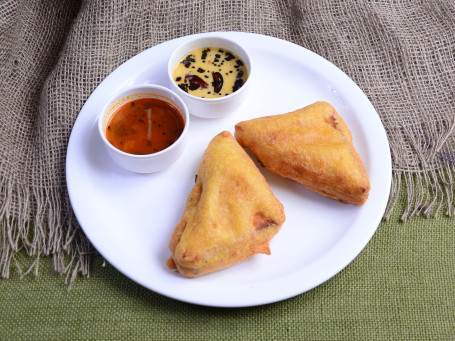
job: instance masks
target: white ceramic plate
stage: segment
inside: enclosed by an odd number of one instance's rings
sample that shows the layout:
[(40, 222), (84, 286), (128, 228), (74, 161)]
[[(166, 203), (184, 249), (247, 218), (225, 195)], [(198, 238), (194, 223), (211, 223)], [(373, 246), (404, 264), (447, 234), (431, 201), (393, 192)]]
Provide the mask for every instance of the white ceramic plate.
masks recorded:
[[(75, 123), (68, 145), (66, 165), (67, 185), (72, 206), (80, 224), (89, 239), (106, 260), (131, 279), (155, 292), (182, 301), (208, 306), (231, 307), (253, 306), (279, 301), (305, 292), (329, 279), (349, 264), (367, 244), (380, 222), (387, 203), (391, 181), (391, 157), (385, 131), (375, 110), (365, 95), (349, 77), (331, 63), (311, 51), (286, 41), (255, 34), (235, 32), (219, 33), (236, 40), (248, 48), (255, 68), (250, 98), (237, 110), (227, 117), (216, 119), (191, 118), (187, 147), (182, 157), (170, 168), (162, 172), (148, 175), (133, 174), (117, 167), (107, 154), (97, 131), (97, 116), (108, 97), (118, 90), (134, 84), (151, 83), (166, 85), (166, 68), (168, 56), (186, 37), (166, 42), (146, 50), (129, 60), (114, 71), (96, 88), (83, 107)], [(266, 115), (284, 113), (307, 105), (319, 100), (329, 101), (347, 123), (353, 135), (354, 144), (368, 171), (372, 188), (367, 202), (361, 207), (340, 203), (309, 191), (297, 183), (278, 177), (260, 167), (278, 199), (284, 204), (287, 219), (282, 228), (270, 243), (272, 255), (256, 255), (233, 267), (194, 279), (188, 279), (166, 268), (166, 261), (169, 256), (168, 241), (183, 211), (187, 197), (193, 185), (197, 168), (206, 146), (215, 135), (224, 130), (234, 133), (234, 124), (243, 120)]]

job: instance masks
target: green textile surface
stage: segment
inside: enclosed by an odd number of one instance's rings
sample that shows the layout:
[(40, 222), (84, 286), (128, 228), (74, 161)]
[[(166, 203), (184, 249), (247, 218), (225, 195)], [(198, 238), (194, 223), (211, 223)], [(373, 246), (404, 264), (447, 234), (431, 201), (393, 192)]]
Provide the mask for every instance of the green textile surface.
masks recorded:
[[(445, 217), (434, 219), (416, 218), (404, 225), (396, 213), (389, 221), (381, 223), (371, 241), (355, 260), (336, 276), (311, 291), (281, 302), (257, 307), (237, 309), (209, 308), (178, 302), (145, 289), (124, 276), (108, 264), (103, 268), (101, 256), (95, 258), (90, 279), (78, 278), (69, 293), (62, 277), (54, 273), (50, 259), (41, 260), (39, 277), (30, 275), (21, 280), (16, 271), (10, 280), (0, 280), (1, 299), (0, 304), (0, 340), (28, 339), (32, 340), (91, 340), (95, 339), (126, 340), (156, 339), (161, 340), (260, 340), (304, 339), (309, 340), (453, 340), (455, 336), (455, 289), (454, 282), (455, 266), (454, 253), (455, 231), (452, 219)], [(400, 204), (405, 206), (405, 199), (402, 195)], [(28, 261), (25, 256), (20, 261)]]

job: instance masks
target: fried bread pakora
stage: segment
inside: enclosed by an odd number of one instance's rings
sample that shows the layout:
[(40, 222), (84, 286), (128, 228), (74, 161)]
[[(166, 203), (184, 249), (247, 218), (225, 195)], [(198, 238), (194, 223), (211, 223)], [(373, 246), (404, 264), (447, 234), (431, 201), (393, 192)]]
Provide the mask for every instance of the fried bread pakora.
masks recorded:
[(196, 182), (188, 197), (183, 214), (170, 239), (169, 246), (172, 255), (166, 263), (170, 269), (176, 269), (185, 276), (194, 277), (213, 272), (231, 266), (244, 260), (257, 253), (270, 254), (269, 242), (280, 229), (285, 220), (284, 207), (275, 196), (263, 176), (250, 158), (229, 132), (224, 131), (213, 138), (203, 156), (197, 172)]
[(316, 103), (289, 113), (258, 118), (238, 123), (235, 127), (235, 136), (240, 145), (249, 149), (257, 158), (262, 165), (271, 172), (293, 180), (318, 193), (343, 202), (361, 205), (367, 200), (370, 188), (369, 178), (365, 167), (352, 142), (352, 136), (346, 124), (333, 107), (328, 102), (316, 102)]

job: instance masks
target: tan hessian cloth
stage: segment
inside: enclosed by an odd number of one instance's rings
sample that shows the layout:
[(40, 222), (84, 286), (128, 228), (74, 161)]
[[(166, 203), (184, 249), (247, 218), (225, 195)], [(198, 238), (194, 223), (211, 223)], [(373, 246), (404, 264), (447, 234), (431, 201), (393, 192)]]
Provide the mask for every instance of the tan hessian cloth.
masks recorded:
[(454, 122), (455, 54), (455, 3), (449, 0), (404, 2), (389, 2), (313, 0), (235, 0), (143, 1), (7, 0), (0, 3), (0, 109), (0, 273), (6, 278), (20, 248), (37, 258), (52, 254), (56, 270), (71, 279), (79, 273), (88, 274), (91, 247), (74, 217), (67, 195), (65, 177), (66, 148), (73, 124), (84, 102), (100, 82), (119, 65), (143, 50), (167, 40), (194, 33), (213, 31), (242, 31), (259, 33), (288, 40), (312, 50), (335, 64), (350, 76), (368, 96), (379, 114), (388, 134), (393, 160), (393, 182), (390, 200), (385, 219), (389, 216), (401, 189), (406, 189), (408, 202), (402, 216), (404, 221), (416, 214), (431, 216), (439, 214), (453, 214), (453, 185), (455, 154)]

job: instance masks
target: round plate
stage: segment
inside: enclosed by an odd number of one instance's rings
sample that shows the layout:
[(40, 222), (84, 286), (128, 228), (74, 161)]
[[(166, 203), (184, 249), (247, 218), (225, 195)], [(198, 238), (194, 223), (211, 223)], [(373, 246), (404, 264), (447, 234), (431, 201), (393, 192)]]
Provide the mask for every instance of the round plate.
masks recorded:
[[(279, 301), (305, 292), (329, 279), (349, 264), (367, 244), (380, 222), (387, 203), (391, 181), (391, 159), (387, 137), (378, 115), (366, 96), (350, 78), (327, 60), (304, 48), (289, 42), (266, 36), (239, 32), (224, 32), (219, 34), (236, 40), (248, 48), (255, 68), (255, 77), (252, 81), (250, 96), (240, 108), (227, 117), (216, 119), (191, 118), (187, 147), (182, 157), (170, 168), (158, 173), (146, 175), (134, 174), (117, 167), (107, 154), (97, 131), (97, 117), (106, 100), (115, 92), (127, 86), (152, 83), (166, 86), (166, 67), (168, 58), (173, 49), (190, 37), (184, 37), (163, 43), (146, 50), (127, 61), (108, 76), (93, 92), (81, 110), (73, 128), (67, 149), (66, 171), (67, 185), (73, 209), (82, 228), (91, 242), (107, 261), (128, 277), (145, 287), (163, 295), (179, 300), (202, 305), (224, 307), (239, 307), (259, 305)], [(371, 188), (369, 199), (363, 206), (343, 204), (310, 191), (298, 184), (270, 173), (260, 168), (278, 199), (283, 203), (287, 220), (270, 244), (272, 255), (254, 255), (247, 260), (227, 269), (193, 279), (183, 277), (177, 271), (167, 269), (166, 261), (170, 254), (168, 243), (174, 228), (180, 219), (202, 155), (211, 139), (223, 130), (234, 132), (234, 125), (239, 121), (267, 115), (285, 113), (321, 100), (331, 103), (350, 128), (355, 146), (369, 173)]]

